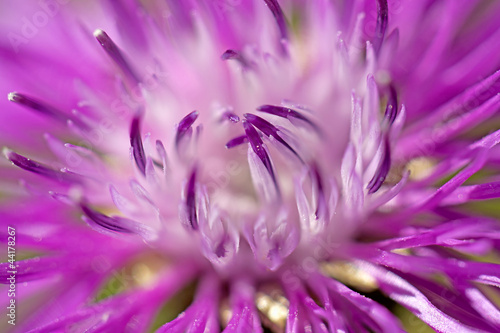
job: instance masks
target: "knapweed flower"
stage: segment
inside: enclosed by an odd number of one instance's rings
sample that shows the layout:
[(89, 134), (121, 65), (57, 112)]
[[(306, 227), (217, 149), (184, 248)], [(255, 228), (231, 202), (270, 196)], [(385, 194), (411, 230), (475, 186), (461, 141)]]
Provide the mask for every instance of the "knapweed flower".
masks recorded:
[(430, 327), (439, 332), (500, 332), (500, 313), (498, 306), (500, 231), (498, 201), (500, 194), (499, 162), (500, 60), (500, 3), (493, 1), (423, 0), (210, 0), (0, 1), (0, 121), (2, 154), (0, 187), (2, 248), (1, 281), (2, 327), (13, 332), (379, 332), (420, 331)]

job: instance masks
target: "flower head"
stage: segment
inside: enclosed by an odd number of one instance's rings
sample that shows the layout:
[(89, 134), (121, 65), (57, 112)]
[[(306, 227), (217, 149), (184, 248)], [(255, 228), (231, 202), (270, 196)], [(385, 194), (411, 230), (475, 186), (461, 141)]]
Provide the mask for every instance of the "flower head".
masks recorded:
[(19, 308), (15, 329), (20, 332), (92, 331), (109, 332), (349, 332), (353, 331), (392, 332), (411, 330), (407, 322), (417, 317), (438, 332), (494, 332), (500, 330), (500, 312), (495, 301), (500, 283), (498, 258), (500, 227), (495, 209), (480, 208), (475, 201), (493, 202), (500, 194), (497, 172), (500, 135), (496, 125), (500, 99), (500, 58), (494, 52), (500, 39), (499, 4), (486, 1), (329, 1), (325, 0), (103, 1), (47, 1), (27, 2), (6, 11), (0, 48), (1, 90), (8, 98), (2, 106), (0, 139), (3, 147), (1, 206), (4, 240), (16, 250), (16, 259), (3, 262), (0, 278), (7, 285), (3, 297), (14, 299)]

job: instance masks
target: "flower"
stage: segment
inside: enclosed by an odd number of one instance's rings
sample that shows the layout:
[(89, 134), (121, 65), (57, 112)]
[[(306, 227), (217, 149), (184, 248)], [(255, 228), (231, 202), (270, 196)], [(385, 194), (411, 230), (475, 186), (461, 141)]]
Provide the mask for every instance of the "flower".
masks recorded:
[(500, 330), (497, 289), (500, 285), (498, 212), (477, 202), (496, 203), (500, 193), (497, 173), (500, 135), (496, 113), (500, 108), (500, 58), (496, 52), (500, 42), (499, 3), (488, 1), (329, 1), (325, 0), (97, 1), (42, 0), (15, 4), (2, 3), (1, 73), (0, 88), (7, 98), (1, 106), (0, 138), (5, 159), (1, 166), (1, 233), (9, 258), (1, 266), (2, 296), (7, 307), (7, 327), (17, 332), (265, 332), (396, 332), (429, 326), (440, 332), (495, 332)]

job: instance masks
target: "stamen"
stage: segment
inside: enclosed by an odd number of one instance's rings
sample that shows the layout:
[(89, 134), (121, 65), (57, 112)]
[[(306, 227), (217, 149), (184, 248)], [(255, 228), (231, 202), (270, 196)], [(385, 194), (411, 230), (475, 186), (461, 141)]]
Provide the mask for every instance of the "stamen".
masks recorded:
[(283, 12), (277, 0), (263, 0), (271, 11), (275, 19), (279, 29), (280, 33), (281, 39), (288, 39), (288, 32), (287, 30), (285, 17)]
[(245, 131), (247, 137), (253, 150), (264, 165), (267, 170), (271, 176), (276, 187), (278, 189), (276, 178), (273, 170), (270, 158), (263, 146), (263, 142), (260, 137), (258, 133), (254, 127), (246, 121), (243, 121), (243, 124)]
[(219, 243), (215, 250), (215, 255), (219, 258), (221, 258), (225, 257), (227, 252), (228, 252), (225, 248), (225, 244), (227, 236), (225, 236), (223, 240)]
[(199, 116), (199, 112), (197, 111), (193, 111), (182, 119), (178, 125), (177, 127), (177, 131), (175, 140), (177, 148), (178, 148), (180, 142), (186, 134), (190, 133), (191, 127), (198, 117)]
[(114, 61), (127, 76), (132, 80), (134, 84), (138, 84), (140, 81), (137, 76), (132, 69), (132, 68), (125, 59), (121, 51), (108, 35), (101, 29), (97, 29), (94, 33), (94, 37), (96, 38), (110, 58)]
[(85, 204), (81, 202), (80, 206), (84, 214), (95, 223), (100, 226), (106, 229), (117, 232), (124, 233), (134, 233), (126, 227), (120, 226), (119, 221), (113, 218), (98, 212), (92, 209)]
[(232, 148), (248, 142), (248, 139), (246, 135), (242, 135), (232, 139), (232, 140), (226, 143), (225, 147), (227, 148), (225, 149), (230, 149)]
[(221, 116), (221, 121), (227, 120), (233, 123), (237, 123), (241, 120), (240, 119), (237, 115), (230, 111), (225, 111)]
[(386, 108), (384, 117), (388, 122), (389, 126), (393, 124), (397, 116), (398, 112), (398, 105), (397, 94), (395, 89), (393, 85), (389, 85), (389, 94)]
[(161, 140), (156, 140), (155, 144), (156, 148), (156, 150), (161, 159), (161, 166), (163, 169), (165, 173), (167, 169), (167, 154), (163, 144)]
[(367, 186), (368, 192), (370, 194), (375, 193), (381, 186), (385, 180), (387, 176), (390, 169), (391, 163), (391, 158), (389, 141), (387, 136), (384, 141), (384, 150), (382, 159), (380, 164), (375, 174)]
[(314, 181), (315, 181), (318, 193), (317, 202), (317, 207), (315, 212), (315, 216), (316, 220), (320, 219), (322, 214), (325, 218), (328, 215), (326, 202), (323, 184), (322, 179), (320, 173), (316, 164), (312, 164), (311, 170), (313, 177)]
[(138, 117), (134, 117), (131, 124), (130, 131), (130, 143), (132, 147), (133, 151), (134, 160), (136, 161), (136, 164), (142, 174), (145, 175), (146, 167), (146, 158), (141, 137), (140, 128), (140, 122), (139, 124), (140, 118)]
[(82, 128), (88, 128), (88, 126), (78, 118), (72, 117), (71, 115), (67, 115), (62, 111), (45, 103), (32, 98), (20, 93), (14, 92), (8, 93), (8, 100), (24, 106), (38, 112), (42, 114), (53, 118), (65, 124), (70, 120), (76, 125)]
[(250, 123), (261, 131), (269, 137), (273, 137), (279, 142), (292, 152), (302, 163), (303, 161), (299, 155), (284, 139), (280, 137), (278, 133), (278, 129), (273, 125), (264, 119), (252, 114), (247, 113), (243, 115), (247, 120)]
[(291, 118), (297, 119), (305, 122), (316, 130), (320, 135), (321, 131), (320, 128), (316, 124), (300, 113), (292, 109), (280, 106), (266, 105), (262, 105), (257, 108), (257, 111), (275, 115), (280, 117), (285, 118), (291, 121), (290, 117)]
[(194, 230), (198, 230), (198, 220), (196, 206), (196, 194), (195, 190), (196, 180), (196, 166), (192, 171), (188, 182), (186, 186), (186, 206), (188, 215), (187, 217), (189, 223)]
[(116, 219), (106, 215), (100, 213), (94, 210), (85, 204), (81, 202), (80, 207), (85, 215), (96, 224), (101, 227), (105, 229), (126, 234), (132, 234), (133, 231), (125, 227), (120, 225), (120, 222)]
[(388, 19), (388, 5), (387, 0), (377, 0), (377, 22), (376, 29), (373, 42), (373, 47), (376, 54), (378, 55), (380, 51), (387, 27)]
[(3, 153), (7, 159), (11, 161), (15, 165), (27, 171), (29, 171), (51, 179), (63, 182), (72, 183), (78, 183), (82, 180), (76, 175), (72, 173), (63, 172), (50, 168), (30, 159), (18, 154), (7, 148), (3, 148)]
[(230, 49), (228, 49), (221, 55), (221, 59), (224, 60), (228, 60), (232, 59), (237, 61), (245, 68), (251, 67), (248, 61), (238, 52), (234, 50)]

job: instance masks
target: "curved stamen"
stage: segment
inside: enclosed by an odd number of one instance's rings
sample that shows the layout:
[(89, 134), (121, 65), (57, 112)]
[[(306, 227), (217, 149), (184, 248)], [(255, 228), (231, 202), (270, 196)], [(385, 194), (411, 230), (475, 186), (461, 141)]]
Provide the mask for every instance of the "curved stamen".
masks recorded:
[(321, 135), (321, 130), (316, 124), (300, 113), (296, 111), (286, 107), (270, 105), (262, 105), (257, 108), (257, 111), (275, 115), (289, 120), (292, 118), (300, 120), (305, 122), (316, 130)]
[(238, 123), (240, 120), (240, 118), (234, 113), (230, 111), (225, 111), (221, 116), (221, 121), (227, 120), (233, 123)]
[(14, 92), (10, 92), (8, 96), (9, 101), (19, 104), (38, 112), (41, 114), (51, 117), (65, 124), (70, 120), (76, 125), (82, 128), (88, 128), (88, 125), (86, 124), (78, 118), (72, 117), (71, 115), (67, 115), (62, 111), (54, 107), (30, 97), (20, 93)]
[(120, 225), (119, 221), (113, 218), (98, 212), (92, 209), (85, 204), (81, 203), (80, 206), (84, 214), (91, 220), (98, 225), (106, 229), (117, 232), (124, 233), (132, 233), (134, 232), (125, 227)]
[(397, 116), (398, 110), (398, 105), (397, 94), (395, 89), (393, 85), (391, 85), (393, 84), (389, 85), (389, 94), (387, 102), (386, 110), (385, 111), (384, 118), (389, 122), (389, 126), (392, 125), (395, 120)]
[(317, 188), (318, 193), (317, 200), (317, 205), (315, 213), (315, 217), (317, 221), (318, 220), (322, 217), (320, 215), (328, 216), (327, 209), (327, 207), (325, 194), (324, 190), (323, 183), (319, 170), (316, 164), (313, 164), (311, 168), (312, 175)]
[(52, 169), (39, 163), (14, 152), (7, 148), (3, 148), (3, 153), (7, 159), (11, 161), (15, 165), (26, 171), (32, 172), (51, 179), (63, 182), (72, 183), (80, 183), (81, 179), (77, 175)]
[(113, 41), (102, 29), (98, 29), (94, 32), (94, 36), (103, 48), (108, 55), (120, 68), (134, 83), (134, 84), (138, 84), (140, 81), (137, 76), (132, 69), (132, 68), (125, 59), (122, 53), (118, 47)]
[(156, 140), (155, 144), (156, 148), (156, 150), (161, 159), (161, 166), (165, 172), (167, 168), (167, 154), (164, 146), (161, 140)]
[(283, 12), (277, 0), (263, 0), (271, 11), (275, 19), (279, 29), (280, 33), (281, 39), (287, 39), (288, 37), (288, 33), (286, 25), (286, 20)]
[(273, 125), (264, 119), (252, 114), (247, 113), (243, 115), (247, 120), (250, 123), (261, 131), (269, 137), (273, 137), (279, 142), (292, 152), (302, 163), (303, 161), (300, 156), (284, 139), (280, 137), (278, 133), (278, 129)]
[(385, 180), (389, 171), (391, 164), (391, 160), (390, 145), (387, 136), (384, 141), (384, 150), (382, 159), (380, 164), (377, 170), (367, 186), (368, 192), (370, 194), (375, 193), (381, 186)]
[(224, 60), (228, 60), (232, 59), (238, 61), (243, 67), (248, 68), (249, 66), (249, 64), (247, 60), (238, 52), (234, 50), (230, 49), (228, 49), (221, 55), (221, 59)]
[(258, 157), (262, 162), (264, 166), (271, 176), (276, 187), (278, 189), (276, 178), (273, 170), (270, 158), (268, 154), (264, 148), (263, 143), (257, 131), (251, 124), (246, 121), (243, 121), (243, 125), (245, 130), (246, 135), (253, 150)]
[(137, 166), (143, 175), (145, 175), (146, 165), (146, 158), (141, 137), (140, 128), (140, 121), (139, 117), (134, 117), (131, 124), (130, 131), (130, 143), (133, 149), (133, 156), (135, 160)]
[(196, 166), (192, 171), (188, 182), (186, 186), (186, 198), (185, 202), (187, 210), (187, 215), (188, 221), (194, 231), (198, 229), (198, 220), (196, 206), (196, 194), (195, 190), (196, 180)]
[(230, 149), (232, 148), (248, 142), (248, 139), (246, 135), (242, 135), (232, 139), (232, 140), (226, 143), (225, 147), (227, 148), (225, 149)]
[(380, 51), (385, 34), (387, 28), (388, 20), (388, 4), (387, 0), (377, 0), (377, 22), (376, 29), (373, 42), (373, 46), (376, 54), (378, 55)]
[(182, 119), (178, 125), (177, 127), (177, 131), (175, 140), (177, 148), (178, 148), (180, 142), (186, 134), (190, 132), (191, 127), (198, 117), (199, 116), (199, 112), (197, 111), (193, 111)]

